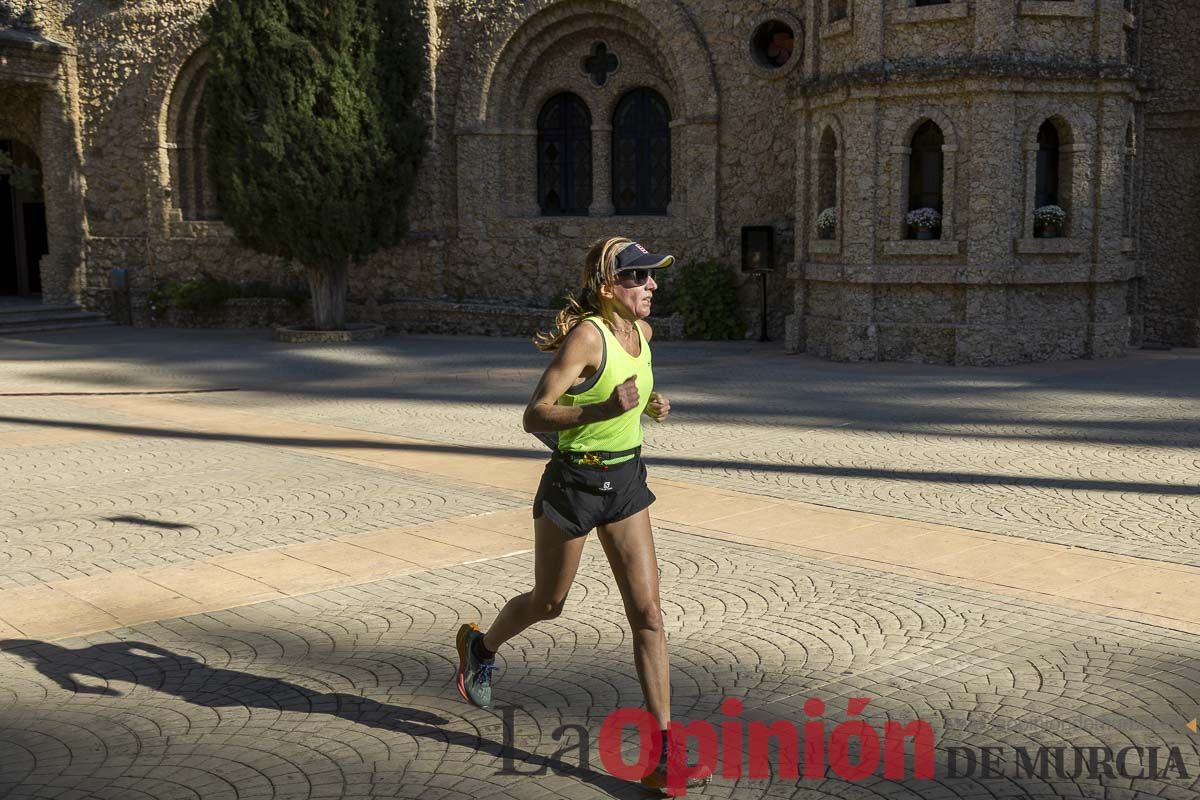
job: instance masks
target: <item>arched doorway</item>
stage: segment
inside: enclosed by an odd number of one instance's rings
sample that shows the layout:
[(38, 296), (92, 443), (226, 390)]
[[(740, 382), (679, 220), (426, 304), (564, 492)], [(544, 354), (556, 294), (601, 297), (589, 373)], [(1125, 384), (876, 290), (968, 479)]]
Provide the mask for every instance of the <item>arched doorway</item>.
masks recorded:
[(40, 261), (48, 251), (48, 241), (41, 164), (33, 150), (17, 141), (0, 139), (0, 295), (11, 296), (40, 295), (42, 290), (40, 270)]

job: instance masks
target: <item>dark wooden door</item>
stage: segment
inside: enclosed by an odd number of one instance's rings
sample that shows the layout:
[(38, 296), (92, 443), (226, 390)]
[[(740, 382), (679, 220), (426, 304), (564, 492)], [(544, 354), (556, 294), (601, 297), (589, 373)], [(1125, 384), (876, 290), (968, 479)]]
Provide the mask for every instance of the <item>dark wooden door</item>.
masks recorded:
[(48, 251), (48, 238), (45, 207), (42, 195), (40, 163), (32, 150), (19, 143), (8, 140), (0, 140), (0, 151), (12, 165), (12, 174), (0, 174), (0, 295), (33, 295), (41, 293), (40, 261)]

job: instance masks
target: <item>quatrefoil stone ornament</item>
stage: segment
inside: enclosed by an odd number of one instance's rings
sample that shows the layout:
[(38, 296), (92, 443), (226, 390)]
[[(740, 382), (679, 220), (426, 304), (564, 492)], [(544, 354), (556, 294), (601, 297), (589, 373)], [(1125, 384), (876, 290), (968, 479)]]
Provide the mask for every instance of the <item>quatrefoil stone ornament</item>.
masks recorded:
[(596, 42), (593, 46), (591, 54), (583, 60), (583, 69), (590, 77), (595, 86), (603, 86), (607, 81), (609, 75), (617, 70), (619, 60), (615, 53), (610, 52), (605, 42)]

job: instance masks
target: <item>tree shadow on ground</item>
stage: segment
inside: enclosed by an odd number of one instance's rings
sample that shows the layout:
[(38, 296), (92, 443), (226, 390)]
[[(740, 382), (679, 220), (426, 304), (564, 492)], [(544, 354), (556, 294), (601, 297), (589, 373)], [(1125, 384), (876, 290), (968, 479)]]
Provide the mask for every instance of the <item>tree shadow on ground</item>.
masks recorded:
[[(970, 486), (1021, 486), (1076, 491), (1130, 492), (1155, 495), (1200, 496), (1200, 485), (1172, 484), (1150, 481), (1131, 481), (970, 472), (959, 473), (928, 470), (904, 470), (884, 468), (785, 463), (709, 457), (679, 457), (657, 454), (647, 459), (650, 464), (675, 467), (833, 477), (934, 483)], [(545, 459), (548, 451), (504, 446), (470, 446), (409, 441), (389, 441), (382, 439), (350, 438), (314, 438), (187, 430), (150, 426), (71, 421), (0, 415), (0, 424), (106, 432), (123, 435), (249, 444), (278, 447), (325, 449), (354, 449), (440, 453), (485, 457)]]
[[(784, 353), (776, 347), (747, 342), (656, 342), (656, 370), (672, 399), (692, 397), (691, 407), (677, 401), (679, 417), (702, 415), (736, 424), (750, 420), (815, 429), (840, 428), (850, 423), (858, 431), (970, 435), (973, 439), (1131, 444), (1180, 447), (1200, 446), (1200, 426), (1186, 424), (1200, 398), (1195, 378), (1200, 350), (1180, 350), (1165, 354), (1133, 352), (1116, 359), (1049, 362), (998, 367), (976, 367), (896, 363), (844, 364)], [(83, 340), (68, 336), (50, 355), (40, 343), (0, 345), (4, 375), (118, 390), (237, 387), (245, 391), (302, 399), (416, 401), (455, 407), (464, 402), (522, 407), (547, 358), (521, 339), (499, 337), (397, 336), (353, 348), (322, 346), (294, 348), (267, 341), (264, 334), (241, 331), (154, 331), (154, 344), (148, 347), (145, 331), (115, 328)], [(522, 372), (521, 380), (497, 379), (496, 373)], [(1146, 399), (1179, 407), (1156, 410)], [(1111, 410), (1124, 407), (1128, 412), (1113, 416)]]
[[(328, 715), (355, 724), (420, 738), (425, 738), (521, 765), (521, 774), (534, 774), (545, 769), (571, 776), (617, 798), (645, 797), (645, 791), (636, 785), (557, 758), (540, 755), (472, 733), (446, 729), (450, 720), (437, 714), (415, 708), (385, 704), (353, 694), (316, 691), (288, 681), (224, 668), (212, 667), (195, 658), (149, 643), (134, 641), (104, 642), (75, 650), (39, 640), (0, 639), (0, 651), (18, 656), (66, 691), (108, 697), (124, 696), (110, 684), (124, 681), (171, 695), (191, 704), (213, 708), (236, 707)], [(80, 683), (79, 678), (95, 679), (105, 684)]]

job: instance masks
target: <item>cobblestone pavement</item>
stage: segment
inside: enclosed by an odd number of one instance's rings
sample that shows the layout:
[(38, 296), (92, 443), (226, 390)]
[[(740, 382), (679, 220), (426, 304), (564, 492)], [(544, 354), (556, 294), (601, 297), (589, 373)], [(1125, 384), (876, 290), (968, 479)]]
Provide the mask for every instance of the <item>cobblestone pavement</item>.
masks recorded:
[[(0, 762), (5, 776), (0, 793), (13, 798), (89, 798), (460, 797), (640, 797), (642, 792), (603, 775), (593, 739), (590, 772), (567, 754), (558, 765), (576, 768), (562, 776), (500, 775), (503, 713), (462, 705), (450, 685), (454, 667), (451, 637), (457, 623), (491, 617), (508, 596), (524, 587), (533, 562), (525, 555), (53, 644), (9, 642), (0, 657)], [(672, 634), (675, 715), (721, 722), (721, 700), (735, 696), (745, 703), (744, 719), (804, 721), (803, 701), (818, 696), (828, 704), (829, 733), (843, 720), (848, 697), (871, 698), (863, 717), (879, 731), (886, 720), (930, 722), (937, 734), (938, 781), (716, 780), (703, 797), (1195, 797), (1200, 758), (1177, 713), (1200, 703), (1200, 664), (1194, 637), (965, 592), (864, 570), (826, 565), (765, 550), (660, 531), (665, 619)], [(599, 548), (591, 548), (564, 616), (521, 635), (502, 655), (497, 701), (514, 706), (512, 739), (521, 771), (533, 771), (563, 745), (551, 735), (559, 725), (583, 725), (595, 738), (605, 712), (641, 703), (621, 606)], [(1052, 747), (1161, 748), (1160, 770), (1174, 746), (1189, 777), (1133, 780), (1017, 776), (1015, 748)], [(947, 747), (1001, 747), (1005, 777), (989, 780), (944, 777)]]
[[(523, 500), (474, 487), (455, 486), (413, 474), (402, 475), (271, 448), (221, 441), (151, 437), (105, 438), (88, 442), (1, 449), (0, 484), (7, 487), (0, 511), (0, 589), (235, 553), (259, 548), (325, 540), (354, 533), (410, 525), (526, 505)], [(31, 417), (53, 407), (89, 425), (128, 427), (134, 423), (126, 416), (77, 407), (67, 408), (56, 398), (19, 398), (7, 405), (11, 413)]]
[[(560, 774), (518, 775), (503, 771), (503, 713), (464, 706), (453, 689), (452, 631), (463, 621), (490, 620), (507, 597), (528, 587), (532, 556), (516, 555), (65, 640), (0, 642), (0, 797), (101, 799), (394, 797), (445, 798), (642, 797), (642, 791), (609, 777), (598, 761), (596, 737), (605, 713), (641, 703), (621, 604), (600, 549), (591, 545), (564, 616), (530, 630), (502, 654), (499, 701), (515, 706), (513, 748), (520, 771), (534, 770), (565, 745)], [(285, 419), (531, 457), (539, 446), (519, 430), (519, 412), (544, 361), (526, 342), (405, 336), (352, 348), (280, 346), (255, 333), (103, 330), (0, 340), (0, 516), (0, 589), (339, 537), (524, 506), (526, 497), (500, 489), (327, 457), (268, 436), (199, 434), (204, 415), (232, 410)], [(861, 718), (879, 732), (887, 721), (928, 721), (937, 735), (937, 779), (718, 780), (696, 796), (751, 798), (1196, 798), (1200, 738), (1184, 725), (1200, 713), (1200, 648), (1194, 635), (1037, 602), (661, 527), (657, 528), (677, 718), (723, 722), (722, 699), (741, 698), (747, 720), (811, 721), (804, 700), (820, 697), (830, 743), (852, 697), (871, 699)], [(985, 370), (823, 363), (755, 343), (665, 344), (655, 347), (659, 385), (673, 399), (673, 421), (647, 433), (655, 474), (689, 482), (1182, 564), (1200, 566), (1199, 352), (1136, 353), (1125, 359)], [(198, 420), (195, 427), (120, 410), (70, 394), (165, 391)], [(949, 777), (949, 747), (999, 747), (1001, 777)], [(1098, 768), (1074, 768), (1075, 748), (1127, 750), (1127, 773), (1142, 771), (1154, 747), (1158, 774), (1133, 779)], [(1017, 775), (1017, 747), (1065, 747), (1065, 775)], [(559, 725), (582, 725), (590, 734), (590, 769), (579, 769), (574, 741), (553, 736)]]
[[(658, 386), (672, 398), (675, 418), (648, 431), (648, 451), (659, 475), (750, 492), (1196, 566), (1200, 558), (1200, 351), (1136, 352), (1124, 359), (973, 369), (892, 364), (846, 365), (781, 354), (777, 345), (665, 343), (655, 346)], [(0, 377), (7, 391), (106, 391), (130, 389), (241, 388), (239, 392), (188, 395), (184, 402), (240, 408), (441, 442), (532, 450), (541, 447), (519, 428), (519, 413), (546, 358), (520, 339), (391, 337), (377, 345), (346, 350), (275, 345), (256, 332), (130, 332), (117, 329), (90, 334), (62, 334), (0, 345)], [(22, 414), (17, 403), (0, 418), (0, 432), (46, 413)]]

